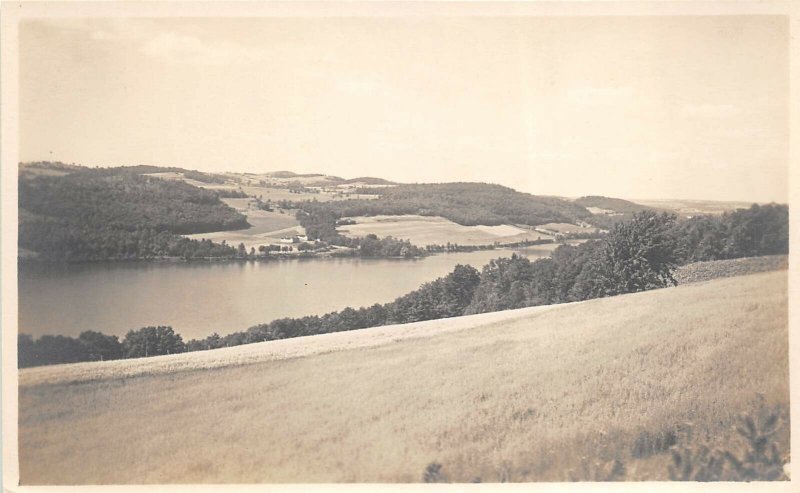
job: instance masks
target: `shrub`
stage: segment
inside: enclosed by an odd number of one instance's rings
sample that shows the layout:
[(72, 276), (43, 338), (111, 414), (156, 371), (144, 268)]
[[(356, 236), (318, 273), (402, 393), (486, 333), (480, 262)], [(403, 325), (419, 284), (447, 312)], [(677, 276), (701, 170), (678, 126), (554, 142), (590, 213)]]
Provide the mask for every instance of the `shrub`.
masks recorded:
[(442, 471), (442, 464), (435, 462), (431, 462), (426, 468), (423, 474), (423, 481), (426, 483), (442, 483), (447, 482), (447, 478)]
[(741, 441), (739, 450), (712, 450), (703, 444), (696, 451), (689, 447), (674, 448), (673, 453), (673, 463), (669, 467), (669, 475), (672, 480), (691, 481), (763, 481), (788, 480), (784, 471), (784, 463), (788, 462), (788, 455), (781, 452), (778, 443), (773, 440), (774, 435), (781, 429), (788, 420), (787, 411), (779, 406), (770, 410), (762, 410), (755, 419), (751, 416), (742, 416), (736, 429)]

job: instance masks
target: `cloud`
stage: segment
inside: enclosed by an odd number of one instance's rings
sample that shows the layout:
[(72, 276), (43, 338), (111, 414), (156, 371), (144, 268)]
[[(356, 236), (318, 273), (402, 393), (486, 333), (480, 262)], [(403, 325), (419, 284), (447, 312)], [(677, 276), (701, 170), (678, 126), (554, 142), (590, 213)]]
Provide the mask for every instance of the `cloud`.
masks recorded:
[(736, 116), (740, 114), (741, 110), (736, 106), (728, 104), (719, 105), (709, 104), (684, 104), (681, 108), (681, 114), (687, 117), (705, 119), (728, 118)]

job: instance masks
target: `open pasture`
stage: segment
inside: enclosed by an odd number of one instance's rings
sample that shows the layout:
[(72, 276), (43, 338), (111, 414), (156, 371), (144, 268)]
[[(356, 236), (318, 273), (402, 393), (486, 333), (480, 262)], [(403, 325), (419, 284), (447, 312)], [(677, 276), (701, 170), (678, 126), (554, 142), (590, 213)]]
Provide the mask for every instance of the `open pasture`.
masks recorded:
[(583, 228), (579, 226), (573, 224), (567, 223), (546, 223), (535, 227), (539, 229), (555, 232), (554, 233), (570, 234), (575, 233), (582, 233), (594, 231), (595, 228)]
[(496, 243), (509, 243), (518, 242), (526, 239), (535, 240), (543, 234), (512, 225), (484, 226), (464, 226), (441, 217), (433, 217), (414, 215), (380, 216), (363, 216), (351, 218), (358, 224), (342, 226), (337, 228), (342, 234), (352, 237), (362, 237), (372, 233), (380, 237), (391, 236), (397, 238), (410, 240), (415, 245), (422, 246), (433, 244), (443, 245), (448, 243), (471, 246), (476, 245), (490, 245)]
[(286, 236), (300, 235), (305, 234), (304, 230), (296, 219), (293, 211), (278, 212), (277, 210), (269, 211), (258, 209), (254, 207), (253, 199), (247, 198), (227, 198), (221, 200), (246, 216), (252, 227), (246, 229), (195, 234), (186, 236), (193, 239), (207, 239), (217, 242), (225, 241), (231, 245), (236, 246), (243, 242), (248, 250), (252, 247), (257, 248), (261, 245), (278, 244), (281, 237)]
[[(404, 326), (397, 326), (398, 336), (369, 347), (356, 342), (374, 329), (332, 335), (353, 340), (350, 350), (342, 341), (301, 356), (286, 350), (287, 359), (236, 360), (240, 351), (273, 353), (280, 344), (305, 346), (309, 341), (280, 341), (240, 348), (98, 364), (80, 366), (81, 380), (59, 379), (60, 370), (69, 375), (77, 365), (45, 368), (48, 378), (37, 377), (37, 369), (20, 371), (19, 428), (22, 484), (191, 483), (261, 482), (420, 481), (427, 465), (437, 461), (450, 481), (511, 481), (597, 479), (602, 465), (616, 459), (625, 463), (626, 479), (666, 479), (671, 456), (666, 449), (635, 445), (673, 432), (679, 446), (707, 442), (725, 447), (737, 439), (732, 428), (741, 412), (754, 412), (760, 404), (788, 406), (787, 273), (776, 271), (565, 305), (496, 321), (466, 317), (429, 322), (415, 338), (403, 338)], [(168, 367), (159, 372), (108, 373), (104, 368), (158, 365), (162, 360)], [(788, 426), (772, 437), (787, 451)], [(217, 356), (224, 361), (205, 368), (201, 361)], [(392, 327), (380, 328), (387, 337)]]
[(680, 215), (687, 216), (702, 214), (709, 214), (718, 215), (727, 212), (732, 212), (738, 209), (747, 209), (753, 204), (749, 202), (721, 201), (695, 200), (663, 199), (642, 200), (636, 199), (635, 202), (646, 206), (676, 213)]

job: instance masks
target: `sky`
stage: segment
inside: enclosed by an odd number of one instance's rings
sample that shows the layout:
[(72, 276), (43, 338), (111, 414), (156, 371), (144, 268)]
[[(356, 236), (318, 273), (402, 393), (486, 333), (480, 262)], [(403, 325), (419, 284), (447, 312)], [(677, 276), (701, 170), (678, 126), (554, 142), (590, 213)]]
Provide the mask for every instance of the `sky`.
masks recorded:
[(28, 20), (20, 25), (20, 161), (55, 160), (92, 166), (150, 164), (211, 171), (324, 173), (345, 177), (376, 176), (403, 182), (484, 181), (535, 194), (565, 196), (602, 195), (627, 198), (661, 198), (787, 202), (788, 191), (789, 91), (788, 21), (782, 16), (717, 16), (713, 17), (205, 18)]

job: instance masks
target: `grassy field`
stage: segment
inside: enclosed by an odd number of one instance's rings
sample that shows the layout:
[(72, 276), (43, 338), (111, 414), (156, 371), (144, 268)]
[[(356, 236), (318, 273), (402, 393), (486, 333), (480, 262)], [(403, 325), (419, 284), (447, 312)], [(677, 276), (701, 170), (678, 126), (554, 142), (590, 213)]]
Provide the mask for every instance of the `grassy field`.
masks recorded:
[[(753, 413), (759, 406), (788, 405), (787, 274), (782, 270), (573, 304), (492, 314), (497, 319), (467, 317), (396, 327), (397, 338), (390, 338), (392, 327), (334, 334), (342, 338), (327, 346), (322, 336), (199, 353), (100, 364), (68, 365), (20, 372), (19, 427), (22, 484), (93, 483), (420, 481), (427, 465), (437, 461), (450, 481), (601, 479), (610, 460), (625, 463), (625, 479), (666, 479), (670, 456), (658, 446), (658, 437), (674, 433), (680, 446), (706, 443), (728, 447), (737, 441), (731, 428), (740, 413)], [(788, 427), (774, 435), (785, 451), (788, 445)], [(358, 345), (377, 330), (383, 331), (384, 340)], [(322, 341), (312, 350), (293, 354), (290, 349), (306, 347), (313, 340)], [(136, 365), (160, 365), (162, 370), (135, 372)], [(216, 364), (204, 365), (201, 358), (216, 353)], [(238, 359), (243, 351), (251, 351), (251, 359)], [(258, 360), (260, 351), (273, 354)]]
[(773, 255), (768, 256), (696, 262), (678, 267), (672, 275), (679, 284), (683, 284), (706, 281), (719, 278), (737, 276), (775, 270), (783, 270), (788, 269), (788, 255)]
[(221, 200), (245, 216), (252, 227), (246, 229), (197, 234), (185, 236), (194, 239), (207, 239), (217, 242), (225, 241), (230, 245), (236, 246), (242, 242), (248, 250), (252, 247), (258, 249), (259, 245), (280, 244), (280, 237), (305, 234), (304, 230), (296, 219), (293, 211), (286, 211), (282, 214), (276, 210), (270, 211), (261, 210), (254, 208), (253, 199), (247, 198), (227, 198)]
[(576, 225), (568, 223), (547, 223), (536, 227), (537, 228), (555, 232), (568, 234), (573, 233), (581, 233), (594, 231), (595, 228), (582, 228)]
[(692, 200), (666, 199), (633, 199), (636, 203), (657, 209), (670, 211), (682, 215), (713, 214), (721, 214), (725, 212), (732, 212), (740, 208), (749, 208), (752, 203), (748, 202), (716, 201)]
[(410, 240), (414, 244), (420, 246), (431, 244), (443, 245), (448, 243), (455, 243), (461, 245), (490, 245), (496, 242), (505, 243), (519, 242), (525, 239), (533, 240), (546, 235), (512, 225), (485, 226), (464, 226), (441, 217), (432, 217), (413, 215), (402, 215), (398, 216), (385, 216), (355, 217), (356, 225), (339, 226), (338, 230), (344, 235), (352, 237), (362, 237), (372, 233), (379, 237), (392, 236), (397, 238)]

